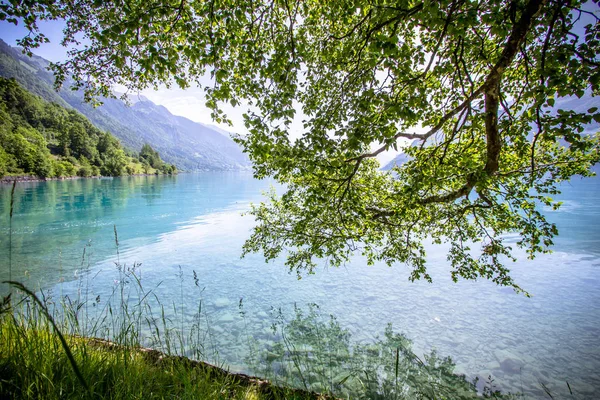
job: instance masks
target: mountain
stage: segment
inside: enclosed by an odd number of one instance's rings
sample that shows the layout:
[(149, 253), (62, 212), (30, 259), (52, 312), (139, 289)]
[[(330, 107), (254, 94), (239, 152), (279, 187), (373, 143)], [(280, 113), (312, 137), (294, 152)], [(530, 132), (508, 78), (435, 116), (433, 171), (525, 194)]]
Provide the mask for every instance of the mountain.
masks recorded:
[(44, 99), (62, 106), (76, 109), (90, 119), (98, 128), (109, 131), (119, 139), (125, 147), (139, 151), (145, 142), (159, 152), (165, 161), (174, 164), (181, 170), (225, 170), (246, 169), (250, 167), (249, 159), (235, 142), (221, 132), (210, 127), (170, 113), (166, 108), (155, 104), (142, 96), (130, 96), (131, 107), (118, 99), (101, 98), (103, 105), (95, 108), (83, 101), (83, 96), (80, 92), (69, 90), (70, 82), (65, 82), (64, 88), (57, 93), (53, 88), (54, 77), (47, 69), (49, 62), (38, 56), (28, 57), (0, 39), (0, 77), (14, 78), (29, 91), (40, 96)]
[(393, 159), (392, 160), (382, 167), (380, 169), (384, 171), (390, 170), (394, 167), (396, 166), (400, 166), (406, 162), (410, 159), (409, 156), (404, 153), (400, 153)]
[[(411, 159), (410, 158), (406, 153), (400, 153), (393, 159), (384, 166), (380, 168), (381, 170), (385, 171), (390, 170), (394, 167), (396, 166), (400, 166)], [(417, 140), (413, 140), (410, 146), (411, 147), (420, 146), (421, 142)]]

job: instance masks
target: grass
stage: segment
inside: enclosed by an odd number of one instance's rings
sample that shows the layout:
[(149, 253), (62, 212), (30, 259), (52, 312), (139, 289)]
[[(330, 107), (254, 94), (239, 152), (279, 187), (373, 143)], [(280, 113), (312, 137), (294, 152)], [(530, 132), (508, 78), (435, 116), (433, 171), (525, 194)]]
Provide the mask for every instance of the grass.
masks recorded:
[[(225, 369), (202, 361), (209, 337), (198, 332), (210, 332), (207, 326), (197, 322), (188, 329), (188, 336), (179, 330), (179, 321), (165, 317), (164, 308), (159, 302), (160, 318), (154, 318), (150, 307), (151, 292), (146, 292), (133, 269), (120, 269), (120, 279), (124, 282), (133, 279), (137, 285), (116, 287), (112, 296), (98, 313), (88, 313), (85, 302), (78, 299), (71, 301), (65, 296), (58, 304), (41, 291), (41, 298), (18, 282), (10, 283), (14, 291), (0, 303), (0, 399), (235, 399), (324, 399), (333, 397), (375, 399), (480, 399), (473, 383), (454, 373), (452, 360), (439, 358), (433, 353), (421, 361), (410, 349), (410, 342), (405, 336), (394, 333), (389, 325), (384, 338), (368, 345), (351, 344), (349, 332), (340, 326), (334, 316), (322, 317), (317, 305), (310, 305), (308, 312), (296, 307), (294, 319), (287, 321), (279, 309), (272, 331), (281, 340), (269, 349), (254, 349), (248, 361), (252, 369), (273, 382), (241, 374), (232, 374)], [(511, 398), (494, 391), (488, 391), (483, 398)], [(202, 304), (200, 300), (198, 321), (202, 321)], [(248, 336), (248, 346), (253, 346), (252, 340)], [(149, 343), (151, 348), (143, 347), (141, 343)], [(183, 356), (192, 354), (196, 360)], [(149, 328), (139, 329), (144, 323)]]
[(132, 345), (123, 345), (105, 340), (89, 338), (71, 334), (62, 335), (61, 331), (73, 325), (72, 314), (64, 313), (65, 320), (55, 321), (51, 311), (32, 293), (18, 284), (13, 285), (26, 293), (24, 298), (17, 302), (9, 296), (4, 299), (0, 313), (0, 399), (155, 399), (175, 398), (188, 399), (309, 399), (324, 398), (317, 394), (285, 387), (278, 387), (261, 380), (243, 375), (230, 374), (224, 369), (201, 362)]

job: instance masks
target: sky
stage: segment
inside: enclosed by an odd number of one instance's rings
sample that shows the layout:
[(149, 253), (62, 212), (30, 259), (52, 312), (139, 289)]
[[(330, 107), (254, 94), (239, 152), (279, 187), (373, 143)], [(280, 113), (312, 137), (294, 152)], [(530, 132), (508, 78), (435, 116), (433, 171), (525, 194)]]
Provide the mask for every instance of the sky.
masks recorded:
[[(210, 111), (204, 104), (204, 95), (201, 87), (191, 87), (184, 90), (177, 87), (169, 88), (161, 87), (157, 90), (147, 89), (139, 93), (154, 103), (166, 107), (172, 114), (182, 116), (199, 123), (215, 126), (224, 130), (235, 133), (246, 134), (247, 132), (243, 122), (243, 113), (247, 110), (243, 105), (235, 108), (228, 105), (222, 107), (234, 126), (229, 126), (225, 124), (218, 124), (212, 120)], [(61, 46), (62, 32), (64, 25), (63, 21), (45, 21), (38, 23), (40, 31), (49, 39), (49, 43), (42, 44), (39, 48), (35, 49), (34, 53), (52, 62), (64, 61), (67, 57), (67, 48)], [(0, 21), (0, 38), (12, 46), (17, 46), (17, 40), (22, 38), (29, 32), (21, 25), (16, 26), (5, 21)], [(301, 121), (304, 116), (298, 112), (295, 119), (291, 125), (288, 132), (291, 138), (299, 137), (303, 130)], [(383, 167), (399, 153), (393, 150), (382, 153), (377, 158)], [(115, 91), (124, 92), (122, 88), (116, 87)], [(378, 144), (373, 144), (373, 150), (381, 146)], [(206, 84), (210, 83), (210, 78), (206, 76)]]

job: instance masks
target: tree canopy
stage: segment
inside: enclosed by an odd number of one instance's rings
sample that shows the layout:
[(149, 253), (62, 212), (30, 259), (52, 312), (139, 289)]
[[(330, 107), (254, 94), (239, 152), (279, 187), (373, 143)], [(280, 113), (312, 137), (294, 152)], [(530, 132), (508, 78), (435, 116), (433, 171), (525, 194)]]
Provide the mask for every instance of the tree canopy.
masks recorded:
[[(54, 65), (58, 86), (70, 75), (90, 99), (110, 95), (114, 83), (134, 91), (163, 84), (185, 86), (200, 84), (202, 75), (210, 73), (213, 83), (205, 88), (207, 102), (216, 121), (228, 121), (221, 105), (249, 105), (244, 121), (250, 134), (237, 138), (254, 163), (255, 177), (273, 176), (285, 185), (285, 193), (251, 209), (258, 223), (245, 247), (245, 251), (262, 251), (269, 260), (286, 251), (289, 269), (312, 273), (317, 258), (325, 258), (330, 265), (341, 265), (356, 251), (365, 255), (369, 262), (406, 263), (412, 267), (411, 279), (428, 278), (423, 239), (449, 243), (448, 259), (453, 279), (483, 277), (519, 290), (507, 266), (515, 247), (525, 248), (530, 257), (548, 250), (557, 231), (539, 210), (543, 206), (557, 206), (550, 197), (558, 193), (557, 184), (575, 175), (590, 176), (590, 167), (599, 161), (598, 134), (584, 134), (587, 124), (600, 121), (598, 109), (561, 109), (562, 99), (598, 95), (600, 79), (600, 30), (597, 1), (540, 0), (482, 1), (454, 0), (431, 1), (399, 0), (265, 0), (61, 1), (41, 1), (0, 4), (0, 18), (25, 23), (32, 33), (20, 42), (27, 52), (46, 39), (36, 26), (38, 20), (60, 18), (66, 21), (64, 45), (76, 45), (65, 62)], [(409, 139), (422, 143), (406, 150), (411, 160), (389, 172), (380, 172), (376, 155), (402, 145)], [(297, 114), (304, 118), (302, 135), (294, 139), (288, 131)], [(517, 232), (520, 238), (516, 243), (506, 243), (505, 234)]]

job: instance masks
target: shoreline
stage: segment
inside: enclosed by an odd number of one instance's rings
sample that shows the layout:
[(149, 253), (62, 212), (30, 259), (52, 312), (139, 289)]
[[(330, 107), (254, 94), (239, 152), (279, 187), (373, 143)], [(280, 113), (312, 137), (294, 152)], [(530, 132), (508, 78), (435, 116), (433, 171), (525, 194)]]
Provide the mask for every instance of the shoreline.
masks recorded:
[(90, 179), (109, 179), (121, 177), (149, 176), (173, 176), (178, 174), (171, 175), (167, 174), (149, 174), (143, 174), (123, 175), (115, 177), (113, 176), (95, 176), (83, 177), (79, 176), (57, 177), (52, 177), (44, 178), (37, 176), (29, 175), (9, 176), (5, 176), (0, 179), (0, 185), (5, 184), (11, 184), (16, 181), (18, 183), (34, 182), (55, 181), (67, 180)]
[(116, 343), (110, 340), (94, 337), (89, 337), (76, 335), (72, 335), (73, 338), (84, 341), (94, 348), (110, 351), (131, 349), (130, 350), (140, 353), (148, 363), (155, 365), (160, 365), (166, 361), (177, 362), (184, 366), (189, 370), (198, 369), (206, 372), (214, 378), (228, 378), (237, 380), (241, 384), (248, 387), (255, 386), (258, 390), (260, 394), (267, 395), (269, 399), (275, 397), (279, 391), (287, 391), (299, 396), (304, 399), (334, 400), (337, 398), (332, 395), (280, 384), (261, 377), (249, 375), (241, 372), (233, 372), (227, 368), (219, 366), (200, 360), (196, 360), (186, 356), (178, 355), (171, 355), (159, 350), (142, 346), (131, 346)]

